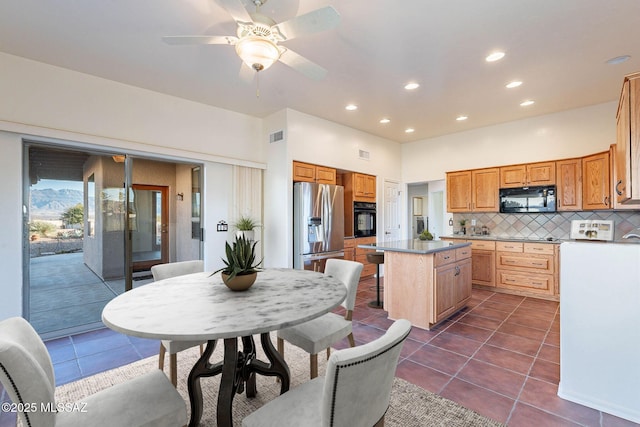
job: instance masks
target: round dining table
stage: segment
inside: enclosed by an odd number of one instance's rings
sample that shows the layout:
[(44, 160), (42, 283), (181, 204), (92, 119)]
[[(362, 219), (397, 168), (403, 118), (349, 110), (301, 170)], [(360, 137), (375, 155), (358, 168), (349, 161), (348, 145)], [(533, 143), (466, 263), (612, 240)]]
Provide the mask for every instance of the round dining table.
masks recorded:
[[(321, 273), (304, 270), (282, 269), (266, 269), (259, 272), (255, 283), (250, 289), (240, 292), (232, 291), (223, 284), (220, 274), (198, 273), (175, 277), (154, 282), (121, 294), (107, 304), (102, 313), (102, 321), (111, 329), (132, 336), (162, 340), (207, 341), (205, 351), (192, 368), (188, 378), (188, 386), (191, 411), (189, 426), (198, 426), (203, 412), (203, 398), (199, 378), (221, 374), (216, 416), (218, 426), (232, 426), (232, 405), (235, 394), (246, 391), (247, 397), (255, 397), (256, 391), (255, 374), (278, 377), (281, 382), (281, 394), (289, 390), (289, 367), (270, 341), (270, 332), (296, 325), (320, 316), (337, 307), (346, 298), (346, 287), (340, 280)], [(209, 359), (215, 348), (217, 340), (225, 340), (223, 361), (211, 364)], [(257, 360), (253, 335), (258, 335), (268, 362)], [(238, 339), (242, 341), (243, 350), (239, 352)]]

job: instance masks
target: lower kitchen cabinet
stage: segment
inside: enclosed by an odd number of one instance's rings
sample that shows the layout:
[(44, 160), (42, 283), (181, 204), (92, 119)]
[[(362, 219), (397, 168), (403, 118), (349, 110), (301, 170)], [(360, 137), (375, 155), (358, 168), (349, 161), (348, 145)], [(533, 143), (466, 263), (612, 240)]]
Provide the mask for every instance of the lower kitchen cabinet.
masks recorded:
[(363, 237), (351, 239), (355, 242), (355, 261), (359, 262), (363, 264), (363, 269), (361, 273), (361, 277), (365, 277), (370, 276), (376, 274), (376, 264), (369, 263), (367, 259), (367, 253), (374, 252), (375, 250), (356, 247), (359, 245), (372, 244), (376, 243), (376, 236), (372, 237)]
[(471, 298), (471, 253), (470, 246), (425, 254), (385, 251), (385, 283), (384, 304), (391, 319), (405, 318), (410, 319), (415, 326), (425, 329), (429, 329), (447, 318), (465, 306)]
[(517, 294), (528, 294), (554, 296), (556, 289), (557, 274), (555, 249), (556, 245), (537, 243), (507, 242), (496, 242), (496, 262), (497, 288), (508, 289)]

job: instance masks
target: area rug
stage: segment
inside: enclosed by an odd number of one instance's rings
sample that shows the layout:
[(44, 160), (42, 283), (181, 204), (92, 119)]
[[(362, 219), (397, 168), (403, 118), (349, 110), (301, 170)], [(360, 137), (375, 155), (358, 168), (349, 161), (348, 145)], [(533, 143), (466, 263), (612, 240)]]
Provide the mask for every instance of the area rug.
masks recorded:
[[(408, 427), (440, 426), (444, 427), (467, 426), (501, 426), (502, 424), (484, 417), (451, 401), (429, 392), (404, 380), (396, 378), (393, 385), (390, 405), (385, 420), (385, 427)], [(154, 369), (158, 369), (158, 358), (152, 357), (71, 383), (60, 386), (56, 389), (56, 398), (58, 402), (71, 402), (80, 401), (84, 397), (115, 384), (120, 383)], [(249, 399), (243, 394), (235, 396), (233, 407), (234, 426), (240, 426), (242, 418), (279, 395), (280, 385), (274, 377), (264, 377), (257, 375), (258, 395), (254, 398)], [(285, 343), (285, 358), (290, 368), (292, 389), (309, 379), (309, 355), (297, 348)], [(201, 421), (202, 426), (216, 426), (215, 407), (219, 382), (219, 376), (201, 379), (204, 401), (204, 412)], [(187, 404), (187, 412), (189, 409), (186, 379), (189, 371), (199, 356), (199, 351), (197, 347), (178, 354), (178, 389)], [(212, 362), (222, 359), (222, 343), (219, 343), (211, 358)], [(324, 353), (319, 355), (319, 375), (323, 375), (326, 367), (326, 358)], [(258, 357), (262, 360), (267, 360), (262, 355), (258, 339)], [(168, 356), (164, 366), (168, 372)]]

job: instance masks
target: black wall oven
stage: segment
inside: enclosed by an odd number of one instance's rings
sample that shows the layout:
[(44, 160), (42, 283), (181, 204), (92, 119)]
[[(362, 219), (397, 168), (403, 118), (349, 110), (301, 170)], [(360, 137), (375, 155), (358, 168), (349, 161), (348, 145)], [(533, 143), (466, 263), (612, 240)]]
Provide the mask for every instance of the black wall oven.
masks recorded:
[(362, 202), (354, 202), (354, 231), (355, 237), (365, 237), (376, 236), (376, 203)]

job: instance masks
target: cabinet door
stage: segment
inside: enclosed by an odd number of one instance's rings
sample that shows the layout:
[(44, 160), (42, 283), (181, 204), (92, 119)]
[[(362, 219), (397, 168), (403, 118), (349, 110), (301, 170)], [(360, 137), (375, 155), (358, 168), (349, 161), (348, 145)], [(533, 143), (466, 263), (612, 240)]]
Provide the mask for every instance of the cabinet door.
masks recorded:
[(467, 258), (457, 263), (455, 270), (454, 268), (455, 290), (454, 294), (455, 308), (456, 310), (463, 307), (471, 297), (472, 287), (472, 258)]
[(472, 284), (495, 287), (495, 251), (491, 250), (480, 250), (472, 249)]
[(527, 185), (535, 186), (552, 185), (556, 184), (556, 171), (555, 162), (543, 162), (537, 163), (527, 164), (527, 175), (526, 179)]
[(323, 184), (336, 184), (336, 169), (320, 166), (316, 166), (316, 182)]
[(514, 165), (510, 166), (500, 167), (500, 188), (505, 188), (522, 187), (526, 182), (526, 165)]
[(447, 317), (455, 311), (456, 303), (456, 281), (457, 277), (456, 272), (458, 271), (456, 262), (435, 269), (434, 273), (435, 277), (435, 293), (433, 303), (434, 305), (432, 314), (431, 323), (436, 323)]
[(471, 171), (462, 171), (460, 172), (451, 172), (446, 174), (447, 194), (447, 212), (471, 212)]
[(569, 159), (556, 162), (557, 184), (557, 211), (578, 211), (582, 210), (582, 163), (581, 159)]
[(583, 210), (610, 209), (610, 192), (609, 159), (609, 151), (582, 158), (583, 174)]
[(315, 182), (316, 176), (316, 169), (315, 165), (308, 164), (294, 161), (293, 164), (293, 182)]
[(375, 176), (365, 175), (364, 180), (364, 195), (375, 199), (376, 193), (376, 178)]
[(615, 158), (617, 180), (614, 184), (615, 195), (618, 203), (640, 203), (640, 178), (636, 172), (640, 164), (640, 73), (625, 78), (618, 108), (617, 119), (617, 132)]
[(486, 169), (472, 170), (472, 211), (477, 212), (499, 212), (499, 191), (498, 187), (499, 179), (499, 168), (490, 168)]

